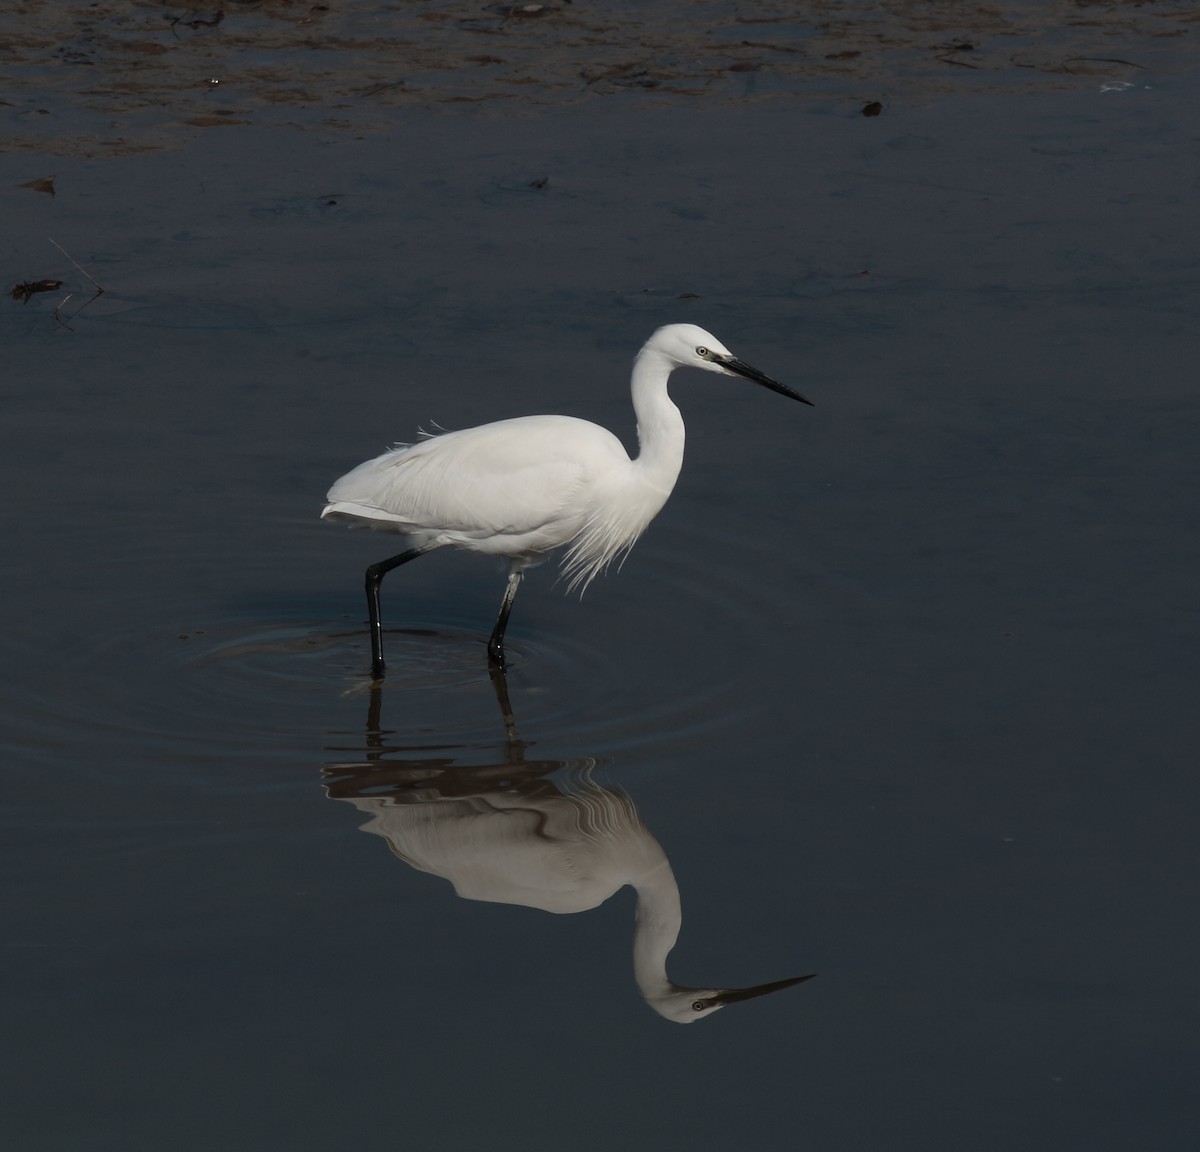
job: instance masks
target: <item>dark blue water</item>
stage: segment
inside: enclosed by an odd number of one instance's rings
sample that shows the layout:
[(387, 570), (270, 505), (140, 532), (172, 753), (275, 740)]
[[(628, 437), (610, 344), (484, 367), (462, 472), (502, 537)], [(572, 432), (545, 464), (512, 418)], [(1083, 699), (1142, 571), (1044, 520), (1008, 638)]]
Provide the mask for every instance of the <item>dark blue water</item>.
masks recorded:
[[(517, 117), (408, 110), (381, 136), (230, 127), (174, 151), (107, 159), (0, 155), (8, 280), (62, 277), (64, 290), (3, 307), (4, 568), (5, 1124), (17, 1146), (42, 1149), (574, 1148), (1191, 1149), (1195, 1076), (1197, 401), (1200, 289), (1194, 80), (1176, 72), (1116, 92), (1085, 76), (1070, 90), (903, 101), (876, 118), (821, 100), (704, 107), (602, 103)], [(633, 443), (627, 366), (657, 324), (700, 322), (747, 360), (812, 397), (814, 410), (710, 376), (676, 378), (689, 452), (676, 494), (623, 568), (574, 600), (541, 568), (524, 585), (509, 633), (508, 724), (483, 659), (503, 574), (479, 559), (442, 551), (394, 573), (384, 587), (392, 675), (371, 693), (360, 572), (390, 541), (317, 521), (325, 488), (349, 466), (433, 422), (449, 428), (541, 410), (594, 418)], [(679, 984), (714, 990), (818, 972), (818, 978), (679, 1028), (646, 1006), (631, 964), (635, 897), (625, 884), (656, 850), (670, 863), (683, 923), (667, 972)], [(47, 240), (61, 243), (106, 290), (82, 312), (89, 285)], [(56, 196), (15, 187), (54, 170)]]

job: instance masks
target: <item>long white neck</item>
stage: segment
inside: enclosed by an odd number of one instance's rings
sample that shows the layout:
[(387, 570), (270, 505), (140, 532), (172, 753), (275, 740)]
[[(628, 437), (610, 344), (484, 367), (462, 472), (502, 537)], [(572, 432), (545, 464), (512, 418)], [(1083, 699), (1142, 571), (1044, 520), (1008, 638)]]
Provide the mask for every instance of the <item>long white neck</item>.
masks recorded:
[(659, 863), (639, 877), (635, 884), (637, 899), (633, 950), (634, 976), (642, 995), (653, 1004), (675, 991), (675, 987), (667, 977), (666, 961), (678, 938), (682, 920), (679, 890), (667, 858), (663, 854)]
[(681, 414), (669, 396), (667, 386), (668, 377), (675, 364), (659, 351), (643, 347), (635, 362), (632, 374), (632, 400), (638, 423), (639, 455), (633, 463), (644, 482), (665, 496), (672, 491), (682, 466), (685, 438), (685, 429)]

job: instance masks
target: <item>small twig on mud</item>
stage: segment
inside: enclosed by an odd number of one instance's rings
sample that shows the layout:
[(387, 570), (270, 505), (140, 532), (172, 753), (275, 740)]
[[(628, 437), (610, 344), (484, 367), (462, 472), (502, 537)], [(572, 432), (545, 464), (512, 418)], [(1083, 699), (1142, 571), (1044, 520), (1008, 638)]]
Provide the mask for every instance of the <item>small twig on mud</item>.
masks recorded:
[[(1078, 57), (1068, 57), (1063, 60), (1064, 66), (1072, 62), (1084, 62), (1107, 63), (1123, 65), (1145, 71), (1147, 67), (1130, 61), (1118, 58)], [(1071, 72), (1072, 70), (1064, 67), (1064, 71)]]
[(179, 25), (198, 31), (201, 27), (217, 27), (224, 19), (225, 15), (223, 10), (219, 10), (211, 20), (196, 18), (189, 21), (181, 17), (171, 20), (170, 25), (172, 32), (176, 39), (180, 39), (175, 27)]
[(935, 59), (946, 63), (964, 67), (975, 70), (977, 70), (979, 66), (957, 58), (947, 53), (936, 55)]
[(603, 80), (625, 78), (639, 69), (644, 71), (644, 66), (652, 61), (653, 57), (649, 57), (645, 59), (613, 67), (590, 76), (586, 73), (580, 73), (588, 86)]

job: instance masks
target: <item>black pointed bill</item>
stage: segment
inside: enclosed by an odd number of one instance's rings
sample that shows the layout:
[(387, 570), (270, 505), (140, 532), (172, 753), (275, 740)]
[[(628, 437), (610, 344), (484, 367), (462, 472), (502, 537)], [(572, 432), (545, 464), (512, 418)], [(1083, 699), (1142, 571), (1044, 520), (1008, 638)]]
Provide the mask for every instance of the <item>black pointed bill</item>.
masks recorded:
[(772, 379), (734, 356), (713, 356), (715, 360), (728, 370), (778, 393), (813, 407), (813, 402), (781, 383)]
[(814, 978), (815, 973), (805, 975), (746, 988), (725, 990), (708, 997), (697, 1000), (693, 1006), (697, 1010), (739, 1002), (766, 995)]

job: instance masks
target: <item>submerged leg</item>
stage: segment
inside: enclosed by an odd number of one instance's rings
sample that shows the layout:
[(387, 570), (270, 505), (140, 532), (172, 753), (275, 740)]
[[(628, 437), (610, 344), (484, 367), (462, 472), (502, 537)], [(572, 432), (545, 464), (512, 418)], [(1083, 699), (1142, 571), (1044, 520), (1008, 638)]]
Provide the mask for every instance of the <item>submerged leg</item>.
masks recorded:
[(504, 668), (503, 638), (515, 596), (523, 575), (522, 569), (513, 567), (510, 571), (498, 618), (488, 643), (488, 656), (490, 664)]
[(504, 665), (489, 661), (489, 673), (503, 720), (506, 734), (508, 758), (509, 763), (520, 763), (523, 758), (523, 752), (526, 745), (520, 741), (515, 725), (507, 684)]
[(369, 624), (372, 652), (372, 677), (377, 680), (383, 678), (385, 669), (382, 646), (382, 633), (380, 603), (380, 588), (384, 575), (393, 569), (437, 547), (435, 542), (411, 549), (368, 567), (365, 576), (365, 586), (368, 605)]

